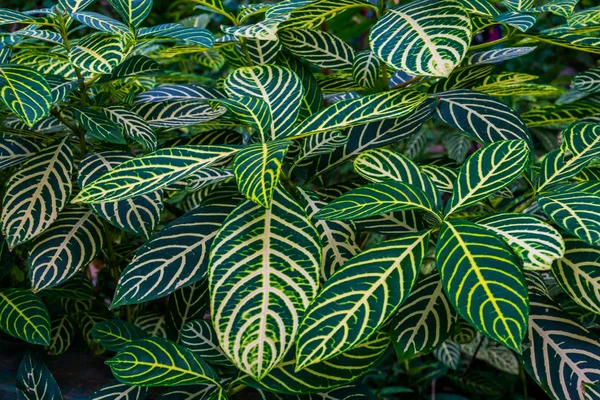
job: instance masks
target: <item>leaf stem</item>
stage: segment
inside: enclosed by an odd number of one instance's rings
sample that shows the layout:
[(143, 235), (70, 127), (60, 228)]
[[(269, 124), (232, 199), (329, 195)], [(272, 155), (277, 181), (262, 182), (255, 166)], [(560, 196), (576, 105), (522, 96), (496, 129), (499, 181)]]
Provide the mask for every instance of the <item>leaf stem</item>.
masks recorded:
[(514, 37), (510, 36), (506, 36), (497, 40), (480, 44), (478, 45), (471, 46), (468, 51), (484, 49), (510, 40)]
[(240, 37), (240, 46), (244, 55), (245, 55), (246, 61), (248, 65), (249, 66), (253, 66), (254, 64), (250, 56), (247, 46), (246, 42), (246, 38), (242, 37)]
[(417, 75), (406, 81), (398, 84), (391, 88), (393, 90), (402, 88), (407, 86), (418, 81), (423, 77), (419, 75)]

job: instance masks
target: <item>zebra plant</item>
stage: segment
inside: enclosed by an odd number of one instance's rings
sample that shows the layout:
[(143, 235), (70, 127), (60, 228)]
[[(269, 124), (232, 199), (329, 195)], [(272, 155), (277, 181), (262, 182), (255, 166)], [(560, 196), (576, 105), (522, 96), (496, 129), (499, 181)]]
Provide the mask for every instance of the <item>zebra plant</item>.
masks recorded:
[[(90, 0), (59, 0), (56, 6), (33, 10), (0, 9), (0, 178), (2, 185), (0, 268), (0, 327), (7, 340), (19, 339), (32, 345), (19, 368), (16, 387), (22, 398), (61, 399), (61, 391), (35, 345), (44, 347), (52, 358), (83, 344), (104, 361), (115, 377), (92, 395), (93, 399), (143, 399), (158, 390), (161, 399), (294, 398), (318, 399), (393, 398), (410, 391), (407, 398), (527, 398), (536, 384), (552, 399), (600, 399), (600, 108), (600, 69), (588, 62), (600, 49), (600, 8), (575, 0), (420, 0), (372, 3), (364, 0), (303, 0), (242, 4), (217, 0), (177, 0), (166, 14), (153, 10), (153, 0), (109, 0), (110, 8)], [(552, 51), (572, 55), (588, 53), (587, 66), (569, 82), (541, 83), (528, 65), (547, 44)], [(503, 34), (494, 40), (484, 39), (491, 30)]]

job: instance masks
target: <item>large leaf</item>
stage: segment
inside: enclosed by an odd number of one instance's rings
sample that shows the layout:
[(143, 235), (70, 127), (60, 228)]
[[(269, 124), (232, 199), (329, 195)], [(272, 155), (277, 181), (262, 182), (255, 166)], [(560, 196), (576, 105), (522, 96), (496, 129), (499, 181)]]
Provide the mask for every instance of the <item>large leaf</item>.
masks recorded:
[(531, 141), (527, 128), (519, 116), (510, 108), (498, 100), (486, 94), (469, 90), (453, 90), (439, 95), (439, 105), (435, 115), (439, 119), (465, 133), (475, 140), (481, 143), (489, 143), (501, 140), (514, 139), (523, 139)]
[(404, 235), (403, 237), (382, 242), (352, 258), (326, 282), (323, 289), (308, 309), (301, 323), (297, 343), (297, 370), (330, 358), (353, 348), (364, 341), (383, 325), (406, 299), (417, 279), (419, 269), (427, 250), (429, 239), (429, 230)]
[(326, 280), (348, 260), (360, 252), (360, 249), (357, 243), (357, 237), (356, 227), (353, 222), (338, 221), (332, 220), (330, 221), (318, 220), (312, 217), (327, 204), (319, 200), (317, 196), (312, 192), (298, 188), (300, 200), (303, 205), (309, 217), (315, 226), (320, 236), (323, 248), (322, 252), (321, 279)]
[(110, 319), (112, 320), (101, 321), (94, 325), (91, 331), (92, 336), (100, 345), (108, 350), (115, 351), (119, 351), (124, 346), (133, 341), (147, 337), (148, 333), (144, 331), (136, 325), (117, 319)]
[(552, 271), (557, 281), (566, 293), (579, 305), (600, 315), (600, 248), (596, 246), (592, 246), (576, 238), (568, 237), (565, 240), (566, 250), (563, 257), (555, 262), (552, 267)]
[(9, 64), (0, 64), (0, 100), (16, 115), (28, 125), (31, 126), (49, 114), (52, 103), (52, 97), (50, 88), (48, 83), (42, 74), (26, 66)]
[(37, 295), (28, 290), (13, 288), (0, 290), (0, 329), (10, 335), (18, 338), (30, 343), (44, 345), (46, 346), (50, 344), (50, 318), (45, 305)]
[(237, 69), (227, 76), (224, 84), (226, 91), (231, 98), (237, 98), (247, 96), (259, 97), (266, 102), (271, 114), (271, 124), (269, 133), (263, 140), (280, 138), (288, 136), (293, 129), (293, 125), (298, 115), (304, 90), (299, 77), (288, 68), (270, 65), (266, 66), (246, 67)]
[(390, 65), (412, 75), (439, 76), (445, 77), (449, 75), (455, 67), (459, 65), (467, 52), (471, 39), (471, 23), (467, 12), (458, 1), (450, 0), (424, 0), (416, 1), (391, 9), (376, 23), (369, 35), (370, 42), (374, 53)]
[(33, 241), (28, 259), (30, 280), (35, 291), (41, 290), (56, 286), (64, 282), (91, 262), (101, 251), (103, 244), (103, 228), (101, 220), (88, 207), (73, 205), (63, 210), (53, 224)]
[(378, 183), (374, 183), (354, 189), (344, 194), (330, 203), (316, 214), (314, 218), (326, 220), (352, 220), (365, 218), (394, 211), (403, 211), (416, 209), (427, 211), (440, 220), (439, 215), (434, 211), (435, 207), (425, 193), (417, 187), (398, 181), (385, 181)]
[(391, 323), (392, 329), (392, 342), (399, 359), (410, 359), (420, 354), (426, 354), (442, 343), (452, 334), (454, 326), (457, 320), (457, 315), (444, 292), (442, 283), (439, 274), (435, 273), (420, 280), (405, 302), (398, 310)]
[(540, 193), (537, 197), (537, 202), (547, 216), (559, 226), (592, 246), (600, 241), (600, 196), (586, 193), (582, 191), (571, 190), (562, 192), (556, 191)]
[(95, 33), (86, 36), (77, 42), (71, 49), (69, 53), (69, 62), (83, 71), (99, 74), (107, 74), (111, 73), (113, 69), (123, 61), (125, 55), (123, 38), (104, 33)]
[(201, 205), (173, 221), (138, 249), (135, 256), (121, 274), (113, 300), (112, 307), (143, 302), (166, 296), (178, 288), (188, 286), (203, 279), (207, 273), (209, 249), (217, 232), (225, 219), (238, 203), (234, 199), (213, 204)]
[(182, 146), (159, 150), (146, 156), (136, 158), (122, 163), (86, 186), (82, 190), (73, 202), (98, 203), (116, 201), (135, 197), (154, 192), (180, 180), (195, 172), (235, 153), (239, 149), (234, 146)]
[[(124, 200), (99, 204), (89, 204), (93, 211), (118, 228), (147, 238), (158, 224), (163, 210), (162, 195), (161, 191), (155, 192)], [(132, 156), (125, 152), (115, 151), (105, 151), (88, 154), (80, 163), (78, 181), (80, 188), (84, 188), (88, 184), (92, 182), (118, 165), (133, 158)]]
[(269, 208), (274, 190), (278, 183), (282, 162), (292, 142), (284, 139), (265, 143), (256, 143), (239, 151), (235, 156), (233, 168), (240, 193), (244, 194), (248, 199), (264, 207)]
[(22, 166), (18, 172), (13, 175), (8, 182), (2, 204), (2, 212), (1, 216), (2, 230), (8, 244), (12, 248), (31, 239), (50, 226), (67, 203), (71, 192), (72, 153), (67, 137), (60, 142), (52, 145), (27, 160)]
[(376, 87), (377, 83), (380, 78), (379, 76), (381, 65), (381, 60), (375, 56), (373, 52), (369, 50), (366, 50), (359, 53), (357, 53), (354, 59), (352, 67), (352, 74), (354, 81), (363, 87), (372, 89)]
[(120, 22), (102, 14), (94, 12), (73, 12), (68, 15), (73, 19), (89, 27), (108, 33), (115, 33), (130, 40), (133, 39), (133, 35), (129, 27)]
[(218, 385), (218, 378), (214, 370), (199, 357), (190, 351), (168, 340), (160, 338), (148, 338), (135, 341), (122, 347), (116, 356), (105, 361), (110, 367), (115, 377), (124, 384), (140, 386), (175, 386), (198, 383), (213, 383)]
[(109, 2), (125, 22), (132, 26), (134, 28), (138, 27), (144, 20), (150, 12), (153, 4), (153, 0), (109, 0)]
[(357, 99), (343, 100), (336, 103), (312, 115), (300, 123), (293, 132), (293, 136), (298, 137), (326, 131), (331, 131), (391, 118), (399, 118), (408, 114), (427, 99), (427, 95), (410, 89), (392, 91), (365, 96)]
[(285, 51), (281, 51), (278, 56), (278, 62), (292, 71), (300, 78), (304, 91), (298, 118), (302, 120), (321, 109), (323, 101), (323, 96), (320, 87), (310, 69), (298, 59)]
[(521, 359), (526, 370), (554, 399), (568, 400), (591, 399), (597, 398), (598, 394), (594, 389), (594, 385), (600, 380), (600, 351), (599, 338), (575, 321), (545, 295), (536, 293), (531, 293), (531, 307), (527, 335), (529, 345), (524, 351)]
[(559, 232), (550, 225), (541, 221), (536, 217), (514, 213), (502, 213), (476, 220), (477, 224), (483, 226), (496, 234), (506, 241), (512, 249), (522, 259), (524, 269), (535, 270), (549, 270), (555, 260), (560, 259), (563, 255), (565, 248), (565, 244)]
[[(264, 378), (258, 383), (249, 381), (250, 385), (260, 387), (276, 393), (295, 394), (315, 393), (344, 385), (354, 381), (369, 371), (373, 364), (377, 362), (388, 347), (390, 340), (386, 332), (379, 331), (353, 349), (341, 354), (326, 361), (320, 362), (298, 371), (294, 370), (296, 363), (293, 351)], [(352, 393), (354, 397), (357, 393)]]
[(465, 220), (447, 220), (441, 230), (436, 249), (436, 264), (450, 302), (462, 317), (484, 334), (518, 352), (526, 332), (529, 304), (527, 290), (523, 273), (516, 258), (501, 239), (484, 228)]
[(298, 29), (281, 32), (278, 36), (285, 48), (293, 54), (321, 67), (333, 70), (347, 71), (351, 71), (354, 58), (354, 50), (346, 43), (334, 35), (326, 32), (306, 29)]
[(231, 99), (219, 99), (217, 102), (225, 106), (235, 116), (237, 120), (252, 127), (262, 142), (268, 141), (271, 137), (271, 130), (273, 125), (273, 121), (269, 104), (261, 98), (250, 96), (242, 96)]
[(446, 207), (446, 215), (459, 211), (483, 200), (502, 189), (520, 176), (528, 164), (530, 157), (527, 144), (523, 139), (497, 142), (486, 145), (470, 156), (461, 169), (454, 187), (452, 196)]
[(18, 368), (16, 380), (17, 398), (24, 400), (62, 400), (63, 398), (59, 387), (55, 379), (50, 371), (38, 355), (31, 351), (27, 351)]
[(299, 204), (281, 187), (277, 187), (274, 192), (271, 207), (267, 209), (248, 200), (239, 205), (228, 217), (214, 240), (211, 252), (210, 266), (211, 314), (221, 347), (238, 368), (259, 380), (268, 374), (283, 358), (292, 346), (298, 327), (300, 317), (317, 292), (321, 259), (321, 247), (318, 234)]

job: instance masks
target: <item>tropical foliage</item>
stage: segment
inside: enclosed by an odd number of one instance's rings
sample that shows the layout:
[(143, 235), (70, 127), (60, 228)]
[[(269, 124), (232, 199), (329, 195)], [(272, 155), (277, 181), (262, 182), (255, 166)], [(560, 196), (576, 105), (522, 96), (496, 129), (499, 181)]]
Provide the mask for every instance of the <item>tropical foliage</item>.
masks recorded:
[[(173, 399), (395, 399), (600, 399), (600, 63), (600, 8), (585, 0), (409, 0), (294, 0), (255, 2), (176, 0), (163, 13), (152, 0), (61, 0), (44, 9), (0, 8), (0, 300), (1, 340), (26, 342), (29, 347), (15, 377), (20, 399), (61, 399), (68, 388), (60, 387), (44, 360), (81, 347), (104, 361), (115, 377), (91, 395), (92, 399)], [(560, 72), (536, 59), (552, 53)]]

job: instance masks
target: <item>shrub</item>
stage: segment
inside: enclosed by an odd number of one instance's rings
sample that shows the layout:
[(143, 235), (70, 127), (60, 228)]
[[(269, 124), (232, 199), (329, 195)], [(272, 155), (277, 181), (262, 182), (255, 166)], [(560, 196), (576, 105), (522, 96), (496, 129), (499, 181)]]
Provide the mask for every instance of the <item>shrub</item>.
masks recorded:
[[(209, 399), (302, 396), (309, 398), (526, 398), (529, 378), (554, 399), (600, 399), (600, 343), (596, 335), (600, 302), (600, 68), (593, 68), (593, 55), (600, 53), (600, 8), (577, 5), (577, 0), (506, 0), (503, 5), (481, 0), (415, 0), (391, 6), (358, 0), (306, 0), (224, 6), (219, 0), (178, 1), (168, 5), (168, 13), (152, 13), (152, 0), (109, 0), (111, 7), (92, 5), (93, 0), (59, 0), (59, 5), (27, 12), (0, 8), (0, 99), (0, 166), (2, 170), (0, 329), (9, 335), (33, 345), (18, 369), (17, 389), (24, 398), (61, 399), (60, 390), (38, 351), (42, 345), (53, 356), (80, 344), (105, 360), (117, 381), (105, 384), (92, 398), (146, 398), (150, 387), (161, 386), (161, 398)], [(543, 64), (549, 54), (562, 59)]]

